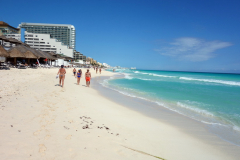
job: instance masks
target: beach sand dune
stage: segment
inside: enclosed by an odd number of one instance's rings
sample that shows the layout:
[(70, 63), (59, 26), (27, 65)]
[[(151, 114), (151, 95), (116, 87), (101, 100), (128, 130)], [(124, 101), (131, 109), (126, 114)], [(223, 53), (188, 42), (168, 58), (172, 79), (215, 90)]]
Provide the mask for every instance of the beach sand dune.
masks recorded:
[[(58, 69), (28, 69), (24, 70), (16, 69), (12, 69), (9, 71), (0, 71), (0, 150), (1, 159), (7, 160), (14, 159), (52, 159), (101, 160), (152, 160), (156, 159), (189, 160), (195, 160), (234, 159), (230, 154), (224, 153), (217, 149), (193, 137), (181, 132), (176, 128), (146, 116), (140, 113), (122, 106), (100, 95), (98, 91), (85, 86), (84, 78), (81, 79), (80, 85), (76, 85), (76, 79), (72, 73), (72, 69), (66, 69), (67, 73), (64, 88), (58, 86), (58, 79), (55, 78)], [(114, 74), (103, 70), (101, 76), (110, 76)], [(100, 75), (91, 70), (93, 78)], [(83, 69), (84, 74), (86, 69)]]

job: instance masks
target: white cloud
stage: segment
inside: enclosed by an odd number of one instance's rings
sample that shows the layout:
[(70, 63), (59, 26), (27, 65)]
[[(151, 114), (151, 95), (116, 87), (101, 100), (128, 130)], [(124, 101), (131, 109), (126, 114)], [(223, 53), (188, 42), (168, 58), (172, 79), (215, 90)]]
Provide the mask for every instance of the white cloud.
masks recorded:
[(170, 56), (185, 60), (196, 61), (205, 61), (215, 56), (214, 52), (219, 49), (221, 49), (232, 45), (232, 44), (228, 42), (214, 41), (205, 41), (200, 39), (188, 37), (182, 37), (184, 38), (179, 38), (177, 39), (173, 42), (169, 44), (171, 46), (160, 49), (156, 49), (154, 50), (161, 54), (166, 56)]

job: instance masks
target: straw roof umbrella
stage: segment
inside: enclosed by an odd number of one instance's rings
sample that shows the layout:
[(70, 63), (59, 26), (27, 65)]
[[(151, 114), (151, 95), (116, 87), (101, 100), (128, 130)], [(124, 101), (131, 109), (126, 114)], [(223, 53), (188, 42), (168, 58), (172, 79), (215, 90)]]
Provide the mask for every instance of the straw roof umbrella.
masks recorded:
[(25, 58), (27, 57), (23, 54), (25, 53), (22, 53), (22, 49), (18, 46), (14, 47), (8, 50), (8, 52), (10, 55), (10, 57), (15, 58)]
[(55, 60), (58, 59), (51, 54), (51, 53), (45, 52), (45, 54), (49, 57), (47, 58), (51, 60)]
[(57, 58), (52, 56), (50, 53), (39, 50), (36, 51), (40, 52), (43, 56), (44, 55), (43, 59), (44, 58), (52, 60), (56, 60)]
[(37, 59), (38, 58), (34, 51), (35, 50), (33, 50), (30, 48), (23, 45), (18, 45), (20, 46), (16, 46), (22, 49), (22, 52), (24, 52), (24, 54), (26, 57), (27, 58), (32, 58)]
[(30, 48), (27, 47), (23, 45), (17, 45), (19, 46), (13, 47), (22, 53), (23, 55), (24, 53), (25, 58), (32, 58), (37, 59), (38, 58), (34, 53), (34, 51)]
[(47, 54), (41, 50), (36, 50), (41, 56), (41, 58), (47, 58), (48, 59), (49, 58)]
[(20, 44), (23, 43), (17, 40), (18, 39), (11, 38), (7, 38), (4, 36), (0, 36), (0, 39), (5, 41), (8, 42), (16, 44)]
[(9, 57), (10, 56), (8, 52), (0, 45), (0, 57)]
[(75, 59), (67, 56), (66, 57), (65, 55), (65, 60), (73, 60)]
[(53, 56), (56, 56), (57, 54), (53, 52), (47, 52)]
[(2, 35), (1, 37), (0, 35), (0, 40), (4, 40), (5, 41), (9, 39), (7, 38), (6, 37)]
[(12, 38), (7, 38), (9, 39), (5, 40), (12, 43), (21, 44), (21, 42), (16, 39)]
[(27, 47), (25, 47), (29, 49), (27, 50), (29, 50), (38, 58), (36, 59), (41, 58), (45, 58), (43, 54), (42, 56), (42, 53), (38, 52), (40, 51), (33, 48)]
[(61, 54), (56, 54), (57, 59), (58, 58), (61, 58), (65, 60), (73, 60), (75, 59)]

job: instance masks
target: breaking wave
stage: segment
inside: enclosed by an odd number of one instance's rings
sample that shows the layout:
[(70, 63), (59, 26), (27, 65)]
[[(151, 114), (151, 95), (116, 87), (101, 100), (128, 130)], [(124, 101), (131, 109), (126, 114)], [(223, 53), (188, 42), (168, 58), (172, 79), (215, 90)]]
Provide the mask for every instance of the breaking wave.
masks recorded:
[(240, 82), (230, 81), (217, 80), (211, 79), (199, 79), (184, 77), (180, 77), (179, 79), (191, 81), (200, 81), (204, 82), (217, 83), (228, 85), (240, 86)]

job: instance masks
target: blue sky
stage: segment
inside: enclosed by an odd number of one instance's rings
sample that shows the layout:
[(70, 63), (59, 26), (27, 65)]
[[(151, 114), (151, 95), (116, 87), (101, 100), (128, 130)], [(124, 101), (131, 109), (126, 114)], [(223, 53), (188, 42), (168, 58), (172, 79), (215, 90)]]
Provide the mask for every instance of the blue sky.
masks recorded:
[(37, 0), (13, 1), (9, 0), (1, 2), (1, 6), (8, 6), (6, 7), (1, 7), (0, 19), (16, 27), (22, 22), (64, 24), (71, 24), (75, 26), (76, 30), (76, 49), (87, 56), (91, 57), (100, 62), (104, 62), (114, 66), (118, 65), (126, 67), (135, 67), (143, 69), (176, 70), (214, 72), (235, 72), (240, 73), (240, 17), (240, 1), (236, 0), (103, 0), (53, 1)]

